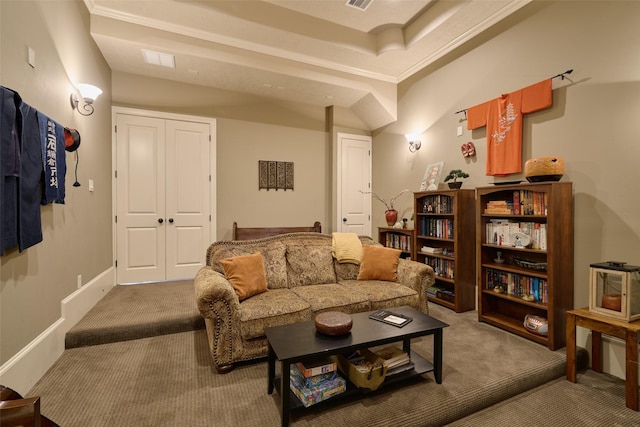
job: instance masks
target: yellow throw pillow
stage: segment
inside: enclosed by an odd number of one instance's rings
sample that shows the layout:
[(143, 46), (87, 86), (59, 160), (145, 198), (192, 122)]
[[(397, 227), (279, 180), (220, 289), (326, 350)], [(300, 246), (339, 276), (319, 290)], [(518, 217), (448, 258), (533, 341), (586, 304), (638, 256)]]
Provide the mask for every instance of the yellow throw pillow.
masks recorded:
[(397, 267), (401, 251), (396, 249), (370, 245), (363, 245), (363, 253), (357, 280), (372, 280), (397, 281)]
[(267, 282), (262, 254), (259, 252), (252, 255), (239, 256), (220, 260), (220, 262), (223, 266), (226, 278), (233, 286), (240, 301), (263, 292), (267, 291)]

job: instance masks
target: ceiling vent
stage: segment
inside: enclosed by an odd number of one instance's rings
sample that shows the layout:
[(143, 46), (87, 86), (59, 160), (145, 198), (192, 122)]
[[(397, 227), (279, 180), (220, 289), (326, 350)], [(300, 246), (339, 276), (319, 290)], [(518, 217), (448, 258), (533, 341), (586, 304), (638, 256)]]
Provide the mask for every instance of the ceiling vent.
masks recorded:
[(374, 0), (347, 0), (346, 5), (349, 6), (362, 10), (362, 11), (366, 10), (373, 1)]
[(162, 66), (170, 68), (175, 68), (175, 56), (171, 54), (164, 53), (143, 49), (142, 48), (142, 52), (144, 59), (144, 61), (149, 64)]

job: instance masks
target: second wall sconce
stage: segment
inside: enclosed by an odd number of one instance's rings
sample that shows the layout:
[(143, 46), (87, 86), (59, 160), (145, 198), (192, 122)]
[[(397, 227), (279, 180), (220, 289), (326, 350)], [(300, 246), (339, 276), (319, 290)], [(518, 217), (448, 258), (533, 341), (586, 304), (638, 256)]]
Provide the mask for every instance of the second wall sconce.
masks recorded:
[(420, 149), (421, 145), (421, 142), (418, 136), (413, 134), (406, 134), (405, 136), (407, 140), (409, 143), (409, 149), (412, 153)]
[(79, 100), (77, 96), (73, 93), (71, 95), (71, 101), (72, 109), (76, 109), (81, 115), (88, 116), (93, 114), (94, 110), (93, 103), (102, 92), (102, 90), (94, 85), (86, 84), (77, 84), (76, 87), (80, 93), (84, 103), (81, 108), (79, 105)]

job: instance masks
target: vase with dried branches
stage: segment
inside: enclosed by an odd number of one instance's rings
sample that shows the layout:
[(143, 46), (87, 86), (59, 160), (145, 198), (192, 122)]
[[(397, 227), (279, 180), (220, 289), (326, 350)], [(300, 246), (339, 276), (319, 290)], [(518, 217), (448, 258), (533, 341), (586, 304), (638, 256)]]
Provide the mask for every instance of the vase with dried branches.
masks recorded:
[(398, 214), (397, 210), (394, 207), (394, 202), (402, 195), (406, 193), (412, 191), (408, 189), (403, 189), (400, 193), (393, 197), (387, 200), (379, 196), (373, 192), (361, 192), (364, 194), (370, 194), (376, 199), (384, 204), (386, 208), (385, 214), (385, 218), (388, 226), (393, 226), (397, 222)]

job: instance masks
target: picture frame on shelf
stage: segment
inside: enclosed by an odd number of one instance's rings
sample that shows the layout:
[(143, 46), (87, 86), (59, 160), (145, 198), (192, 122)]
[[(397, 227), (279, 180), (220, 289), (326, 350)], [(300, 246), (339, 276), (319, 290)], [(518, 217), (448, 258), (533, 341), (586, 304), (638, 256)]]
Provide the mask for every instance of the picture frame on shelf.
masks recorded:
[(434, 191), (438, 189), (438, 186), (444, 165), (444, 160), (439, 162), (428, 165), (426, 170), (420, 187), (420, 191)]

